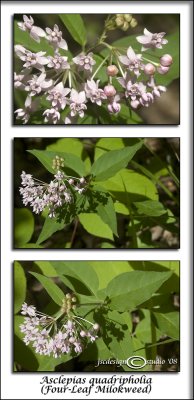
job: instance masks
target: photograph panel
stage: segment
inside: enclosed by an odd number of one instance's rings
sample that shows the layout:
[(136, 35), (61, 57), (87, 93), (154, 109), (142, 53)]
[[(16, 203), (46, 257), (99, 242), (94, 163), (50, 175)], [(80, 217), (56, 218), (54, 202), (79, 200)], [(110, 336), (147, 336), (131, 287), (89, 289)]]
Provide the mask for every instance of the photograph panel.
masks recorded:
[(14, 48), (13, 52), (14, 88), (14, 125), (95, 125), (176, 125), (180, 124), (179, 97), (179, 59), (180, 45), (179, 41), (180, 21), (179, 14), (33, 14), (29, 16), (15, 13), (13, 20), (14, 26)]
[(105, 372), (118, 373), (139, 371), (160, 372), (179, 372), (180, 367), (179, 356), (180, 352), (179, 299), (179, 261), (104, 261), (15, 261), (13, 268), (14, 284), (14, 341), (13, 350), (14, 372)]
[(179, 172), (180, 164), (179, 160), (180, 142), (179, 138), (89, 138), (14, 138), (14, 233), (13, 244), (14, 248), (81, 249), (143, 249), (148, 248), (170, 249), (179, 248)]

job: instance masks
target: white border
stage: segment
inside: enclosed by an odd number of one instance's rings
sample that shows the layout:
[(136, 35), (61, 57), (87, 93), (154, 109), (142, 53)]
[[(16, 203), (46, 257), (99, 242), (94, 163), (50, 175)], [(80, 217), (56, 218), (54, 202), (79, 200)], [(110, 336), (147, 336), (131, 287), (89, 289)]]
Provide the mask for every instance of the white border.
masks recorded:
[[(130, 398), (171, 399), (191, 399), (191, 376), (190, 372), (191, 358), (191, 351), (189, 347), (191, 324), (191, 289), (190, 285), (191, 279), (191, 211), (192, 201), (191, 197), (192, 145), (191, 109), (190, 105), (191, 91), (191, 53), (192, 45), (191, 40), (192, 34), (191, 30), (192, 6), (192, 1), (172, 2), (100, 2), (48, 2), (2, 2), (2, 36), (2, 130), (1, 137), (2, 205), (2, 261), (1, 265), (2, 293), (1, 311), (2, 315), (2, 340), (1, 344), (2, 370), (1, 382), (3, 399), (35, 399), (46, 398), (40, 394), (39, 383), (43, 374), (11, 374), (12, 354), (12, 327), (11, 323), (12, 281), (11, 263), (15, 259), (27, 260), (56, 259), (94, 259), (98, 260), (107, 259), (127, 259), (132, 260), (139, 259), (146, 260), (181, 259), (181, 372), (176, 374), (145, 374), (153, 377), (153, 388), (150, 395), (135, 395), (129, 394)], [(12, 232), (12, 165), (11, 142), (13, 137), (57, 135), (57, 137), (70, 136), (80, 137), (97, 136), (105, 136), (152, 136), (181, 137), (181, 249), (177, 251), (141, 250), (127, 251), (75, 251), (35, 251), (13, 251), (11, 242)], [(12, 42), (11, 29), (11, 16), (15, 13), (68, 13), (131, 13), (181, 13), (181, 47), (182, 51), (181, 60), (181, 126), (161, 127), (101, 127), (97, 128), (93, 127), (74, 127), (66, 130), (56, 127), (49, 128), (33, 127), (17, 128), (11, 126), (12, 111), (11, 62), (11, 46)], [(106, 394), (106, 398), (126, 398), (126, 394), (120, 395)], [(65, 399), (66, 395), (55, 395), (51, 398)], [(74, 398), (81, 399), (87, 396), (76, 394)], [(103, 394), (89, 397), (92, 398), (104, 398)]]

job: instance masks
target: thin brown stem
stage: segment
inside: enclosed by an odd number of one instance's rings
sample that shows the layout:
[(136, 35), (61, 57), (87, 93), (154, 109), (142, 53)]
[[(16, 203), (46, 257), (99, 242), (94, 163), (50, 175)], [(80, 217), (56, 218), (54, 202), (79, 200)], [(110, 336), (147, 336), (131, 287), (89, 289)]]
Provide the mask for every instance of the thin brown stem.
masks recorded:
[(70, 248), (74, 247), (73, 246), (74, 241), (78, 225), (79, 221), (77, 217), (75, 220), (73, 232), (71, 238), (71, 243)]

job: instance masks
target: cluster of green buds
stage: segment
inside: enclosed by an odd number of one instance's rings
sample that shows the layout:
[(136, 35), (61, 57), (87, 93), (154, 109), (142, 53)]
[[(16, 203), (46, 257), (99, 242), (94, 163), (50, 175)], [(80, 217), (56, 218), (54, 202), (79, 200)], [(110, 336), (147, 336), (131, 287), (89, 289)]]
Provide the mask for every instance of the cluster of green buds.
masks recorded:
[(55, 170), (60, 170), (61, 167), (64, 167), (64, 160), (63, 158), (56, 155), (56, 156), (52, 161), (52, 168)]
[(76, 309), (76, 304), (74, 304), (78, 301), (77, 300), (74, 294), (67, 293), (64, 298), (63, 301), (62, 305), (61, 310), (63, 313), (68, 315), (70, 312), (71, 311)]
[(126, 31), (130, 28), (135, 28), (137, 25), (137, 20), (130, 14), (116, 14), (115, 21), (116, 26), (121, 29), (121, 30)]
[(106, 31), (114, 30), (118, 28), (124, 31), (126, 31), (130, 28), (135, 28), (137, 25), (137, 20), (134, 18), (133, 18), (132, 14), (116, 14), (112, 16), (110, 16), (108, 17), (105, 23), (105, 27)]

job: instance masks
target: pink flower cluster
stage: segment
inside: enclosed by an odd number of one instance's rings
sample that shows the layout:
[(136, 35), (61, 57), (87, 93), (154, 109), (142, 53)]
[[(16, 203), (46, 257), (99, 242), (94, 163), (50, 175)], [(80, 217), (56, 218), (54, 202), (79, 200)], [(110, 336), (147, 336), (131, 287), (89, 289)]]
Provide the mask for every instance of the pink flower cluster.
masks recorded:
[(52, 218), (56, 217), (56, 214), (59, 208), (64, 204), (73, 203), (74, 199), (74, 193), (82, 194), (85, 190), (86, 182), (84, 178), (80, 178), (67, 176), (61, 171), (60, 172), (59, 168), (54, 176), (55, 179), (48, 184), (33, 178), (31, 174), (27, 174), (24, 170), (21, 175), (22, 182), (19, 190), (22, 197), (23, 203), (26, 207), (29, 204), (33, 209), (33, 213), (37, 214), (41, 213), (47, 207), (49, 211), (49, 217)]
[[(63, 39), (62, 33), (56, 24), (53, 29), (48, 28), (44, 30), (34, 25), (34, 20), (24, 15), (23, 22), (18, 23), (19, 29), (29, 32), (31, 38), (39, 42), (41, 38), (47, 41), (53, 50), (53, 55), (47, 55), (45, 51), (34, 53), (20, 45), (15, 45), (15, 53), (22, 63), (21, 71), (14, 73), (14, 85), (16, 89), (25, 91), (27, 95), (24, 107), (15, 111), (16, 119), (21, 119), (25, 125), (33, 113), (44, 107), (42, 114), (44, 123), (55, 124), (68, 124), (77, 123), (79, 118), (82, 119), (87, 111), (89, 102), (100, 107), (105, 106), (110, 114), (118, 114), (123, 103), (127, 103), (130, 108), (147, 107), (166, 91), (166, 87), (157, 84), (157, 74), (167, 74), (173, 61), (171, 55), (164, 53), (156, 63), (144, 57), (144, 52), (148, 49), (161, 49), (168, 42), (165, 38), (165, 32), (157, 33), (151, 33), (145, 27), (143, 35), (136, 38), (138, 43), (142, 44), (141, 53), (136, 53), (130, 45), (126, 54), (122, 54), (121, 49), (114, 49), (114, 64), (108, 65), (106, 69), (107, 77), (107, 82), (105, 86), (101, 84), (99, 79), (94, 79), (100, 69), (107, 65), (107, 59), (103, 60), (101, 64), (94, 70), (96, 63), (92, 52), (81, 53), (71, 60), (64, 53), (68, 48), (67, 42)], [(116, 82), (120, 83), (120, 90), (116, 89)], [(45, 102), (49, 103), (51, 107), (45, 108)]]
[[(21, 314), (25, 316), (23, 324), (20, 325), (20, 330), (24, 335), (23, 341), (27, 345), (32, 345), (36, 353), (47, 356), (51, 356), (55, 358), (61, 357), (64, 354), (78, 354), (82, 352), (89, 342), (94, 342), (98, 337), (96, 334), (99, 329), (99, 325), (97, 323), (93, 323), (81, 317), (75, 315), (75, 313), (70, 313), (74, 306), (69, 309), (68, 312), (60, 313), (58, 317), (52, 317), (38, 311), (35, 306), (32, 305), (28, 306), (27, 303), (23, 303), (21, 310)], [(58, 319), (65, 314), (65, 317), (59, 323)], [(67, 294), (65, 299), (70, 299), (71, 295)], [(91, 328), (87, 328), (88, 324)]]

